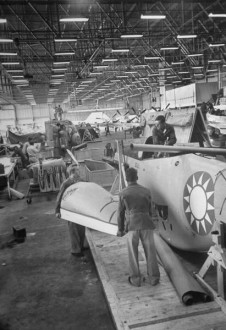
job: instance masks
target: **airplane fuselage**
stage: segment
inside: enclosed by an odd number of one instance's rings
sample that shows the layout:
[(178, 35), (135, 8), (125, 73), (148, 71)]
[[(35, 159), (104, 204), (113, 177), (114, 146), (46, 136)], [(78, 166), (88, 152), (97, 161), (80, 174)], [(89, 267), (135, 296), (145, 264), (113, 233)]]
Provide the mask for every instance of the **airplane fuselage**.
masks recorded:
[(138, 182), (148, 188), (151, 192), (155, 210), (157, 217), (157, 228), (162, 237), (170, 244), (180, 249), (198, 251), (205, 251), (211, 246), (212, 242), (211, 232), (215, 228), (218, 208), (223, 206), (216, 202), (216, 196), (219, 196), (219, 189), (224, 195), (223, 201), (226, 196), (226, 180), (220, 180), (220, 185), (216, 184), (217, 180), (222, 173), (226, 171), (226, 163), (219, 161), (214, 158), (201, 156), (194, 154), (188, 154), (164, 158), (158, 158), (139, 160), (125, 155), (125, 161), (129, 166), (137, 168), (138, 174)]

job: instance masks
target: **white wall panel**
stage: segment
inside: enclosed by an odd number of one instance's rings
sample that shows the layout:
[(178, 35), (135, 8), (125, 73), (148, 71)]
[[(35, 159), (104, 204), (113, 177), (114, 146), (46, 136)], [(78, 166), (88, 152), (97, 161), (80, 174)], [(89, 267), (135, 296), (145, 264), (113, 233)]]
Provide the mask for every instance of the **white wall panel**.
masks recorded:
[(141, 110), (148, 109), (152, 108), (151, 107), (151, 93), (149, 92), (150, 93), (146, 93), (142, 95), (143, 106)]
[(19, 122), (23, 121), (23, 119), (28, 119), (28, 117), (31, 121), (33, 118), (32, 110), (31, 106), (27, 105), (17, 105), (16, 108), (16, 116)]
[(33, 114), (35, 119), (42, 118), (47, 118), (49, 121), (50, 117), (50, 113), (49, 108), (47, 104), (41, 104), (39, 105), (33, 106)]
[(195, 84), (189, 84), (191, 85), (184, 86), (167, 91), (166, 90), (165, 104), (161, 104), (161, 108), (167, 107), (166, 106), (169, 102), (170, 104), (169, 108), (179, 108), (191, 106), (195, 106), (196, 104), (196, 99)]
[(34, 124), (33, 123), (33, 119), (31, 118), (18, 118), (17, 121), (17, 126), (30, 125)]
[(7, 130), (7, 126), (10, 126), (15, 127), (15, 112), (9, 108), (10, 109), (4, 110), (0, 110), (0, 131), (4, 137)]

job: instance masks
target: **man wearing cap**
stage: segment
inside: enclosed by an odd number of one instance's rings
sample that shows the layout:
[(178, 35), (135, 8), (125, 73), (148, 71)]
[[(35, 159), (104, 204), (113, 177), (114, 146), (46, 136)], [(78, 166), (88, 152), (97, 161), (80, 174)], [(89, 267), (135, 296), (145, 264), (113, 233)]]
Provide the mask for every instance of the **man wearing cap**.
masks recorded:
[[(88, 248), (87, 244), (85, 237), (85, 227), (75, 223), (68, 221), (69, 232), (71, 241), (71, 254), (76, 257), (84, 257), (83, 250), (87, 249)], [(57, 198), (55, 213), (55, 214), (57, 218), (61, 218), (60, 209), (61, 201), (64, 193), (67, 188), (73, 184), (82, 180), (79, 174), (79, 167), (77, 164), (73, 164), (68, 167), (67, 171), (69, 176), (62, 184), (59, 192)]]
[[(162, 115), (158, 115), (155, 120), (155, 124), (152, 131), (153, 144), (173, 146), (176, 142), (177, 141), (174, 128), (172, 125), (168, 124), (165, 121), (165, 117)], [(160, 153), (155, 153), (155, 157), (161, 157), (166, 156), (165, 153), (159, 152)]]
[(162, 115), (158, 115), (155, 120), (155, 124), (152, 131), (153, 143), (154, 144), (167, 145), (171, 145), (171, 146), (175, 144), (177, 140), (176, 137), (174, 128), (172, 125), (168, 124), (165, 121), (165, 117)]
[(151, 199), (150, 191), (137, 183), (138, 178), (136, 169), (132, 168), (128, 168), (126, 171), (126, 179), (128, 186), (121, 191), (119, 195), (118, 218), (118, 231), (117, 236), (121, 237), (127, 233), (127, 243), (129, 263), (129, 271), (130, 275), (128, 280), (131, 285), (139, 287), (143, 280), (139, 269), (138, 252), (139, 240), (141, 240), (145, 253), (147, 265), (147, 272), (151, 286), (157, 285), (159, 283), (160, 275), (157, 260), (154, 240), (153, 231), (155, 226), (152, 220)]

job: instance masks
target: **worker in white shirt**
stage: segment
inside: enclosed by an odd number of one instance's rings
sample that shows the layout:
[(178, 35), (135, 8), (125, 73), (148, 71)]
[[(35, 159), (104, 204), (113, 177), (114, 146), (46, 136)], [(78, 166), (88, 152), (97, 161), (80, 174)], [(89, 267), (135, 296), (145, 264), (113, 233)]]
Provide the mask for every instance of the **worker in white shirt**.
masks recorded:
[(29, 143), (29, 146), (27, 148), (27, 153), (29, 158), (29, 162), (31, 163), (35, 163), (39, 161), (40, 147), (39, 145), (34, 146), (34, 142), (32, 139)]

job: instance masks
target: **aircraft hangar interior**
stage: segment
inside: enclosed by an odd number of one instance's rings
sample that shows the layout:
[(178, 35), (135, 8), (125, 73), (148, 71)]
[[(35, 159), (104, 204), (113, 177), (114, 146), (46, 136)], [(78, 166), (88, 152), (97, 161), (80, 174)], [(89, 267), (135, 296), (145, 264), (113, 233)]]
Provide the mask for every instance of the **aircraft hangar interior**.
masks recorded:
[(168, 330), (226, 330), (226, 0), (138, 0), (0, 0), (0, 284), (0, 330)]

